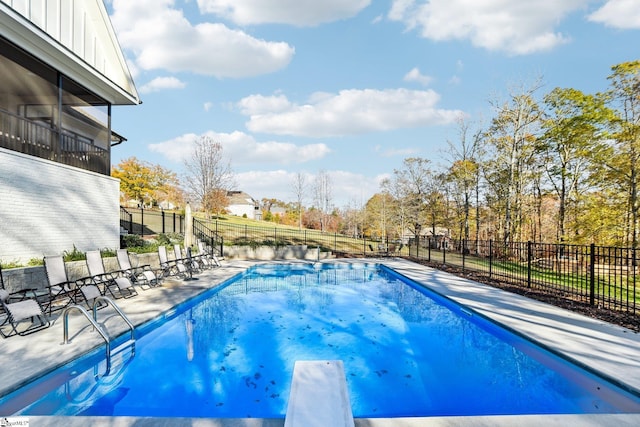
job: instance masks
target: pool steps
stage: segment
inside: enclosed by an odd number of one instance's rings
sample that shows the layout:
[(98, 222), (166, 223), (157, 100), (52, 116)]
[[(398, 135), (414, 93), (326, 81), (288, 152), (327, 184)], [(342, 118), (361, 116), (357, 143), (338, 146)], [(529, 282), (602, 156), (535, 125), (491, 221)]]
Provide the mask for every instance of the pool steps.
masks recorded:
[(355, 427), (348, 394), (343, 362), (339, 360), (317, 360), (313, 361), (295, 361), (293, 376), (284, 427)]

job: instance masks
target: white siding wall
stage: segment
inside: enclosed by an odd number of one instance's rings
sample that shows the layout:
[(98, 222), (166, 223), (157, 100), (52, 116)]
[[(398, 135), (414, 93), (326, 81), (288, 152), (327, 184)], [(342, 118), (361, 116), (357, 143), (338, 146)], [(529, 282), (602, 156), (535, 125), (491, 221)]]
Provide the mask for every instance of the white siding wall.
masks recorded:
[(255, 214), (256, 210), (254, 205), (237, 205), (233, 204), (226, 207), (227, 211), (232, 215), (239, 216), (241, 217), (246, 214), (247, 218), (251, 219), (255, 219)]
[(47, 254), (60, 254), (64, 251), (72, 250), (74, 245), (81, 251), (119, 247), (119, 181), (113, 178), (22, 154), (0, 148), (0, 259), (5, 262), (16, 261), (25, 262), (32, 258), (40, 258)]

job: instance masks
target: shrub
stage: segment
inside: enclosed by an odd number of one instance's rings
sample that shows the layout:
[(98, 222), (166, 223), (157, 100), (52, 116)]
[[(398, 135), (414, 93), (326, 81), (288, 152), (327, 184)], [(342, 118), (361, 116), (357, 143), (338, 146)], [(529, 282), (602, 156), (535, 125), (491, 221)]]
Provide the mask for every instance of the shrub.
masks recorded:
[(141, 236), (134, 234), (127, 234), (123, 236), (123, 243), (125, 248), (142, 247), (146, 244), (144, 240)]
[(71, 251), (65, 251), (64, 250), (63, 255), (64, 262), (85, 260), (85, 253), (79, 250), (73, 244), (73, 250)]
[(11, 261), (7, 262), (4, 262), (0, 263), (0, 265), (2, 268), (3, 269), (7, 269), (18, 268), (22, 266), (18, 261)]
[(100, 252), (102, 257), (115, 257), (116, 255), (116, 250), (108, 248), (103, 248), (105, 249), (101, 249)]

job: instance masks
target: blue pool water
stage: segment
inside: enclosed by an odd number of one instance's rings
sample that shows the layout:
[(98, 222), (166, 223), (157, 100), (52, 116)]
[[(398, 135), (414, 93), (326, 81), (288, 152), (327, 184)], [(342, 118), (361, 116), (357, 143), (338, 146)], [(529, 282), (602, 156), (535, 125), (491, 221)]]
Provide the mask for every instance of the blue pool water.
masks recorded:
[(110, 415), (176, 417), (284, 417), (295, 360), (343, 359), (353, 414), (357, 417), (435, 416), (460, 415), (640, 412), (638, 399), (581, 370), (459, 306), (407, 280), (387, 268), (371, 264), (333, 265), (318, 266), (297, 264), (255, 266), (222, 286), (194, 299), (140, 330), (134, 354), (125, 351), (115, 358), (111, 374), (102, 377), (105, 367), (103, 350), (56, 371), (41, 380), (0, 401), (0, 415)]

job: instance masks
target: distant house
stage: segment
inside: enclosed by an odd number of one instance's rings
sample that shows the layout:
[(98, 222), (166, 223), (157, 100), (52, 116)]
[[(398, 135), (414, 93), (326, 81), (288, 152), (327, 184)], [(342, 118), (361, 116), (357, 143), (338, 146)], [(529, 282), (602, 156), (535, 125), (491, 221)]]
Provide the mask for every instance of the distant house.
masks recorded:
[(227, 191), (227, 197), (229, 202), (226, 208), (229, 214), (246, 218), (260, 220), (261, 216), (260, 206), (259, 202), (246, 193), (241, 191)]
[[(449, 230), (443, 227), (435, 227), (435, 236), (431, 227), (422, 227), (420, 234), (420, 245), (426, 247), (429, 243), (432, 249), (450, 249), (452, 243)], [(402, 244), (415, 245), (415, 234), (407, 229), (406, 228), (402, 235), (401, 240)]]
[(119, 181), (110, 176), (112, 147), (127, 140), (112, 130), (112, 105), (137, 105), (140, 100), (102, 0), (52, 0), (44, 1), (0, 0), (0, 146), (0, 261), (24, 261), (72, 249), (74, 245), (80, 250), (119, 247)]

